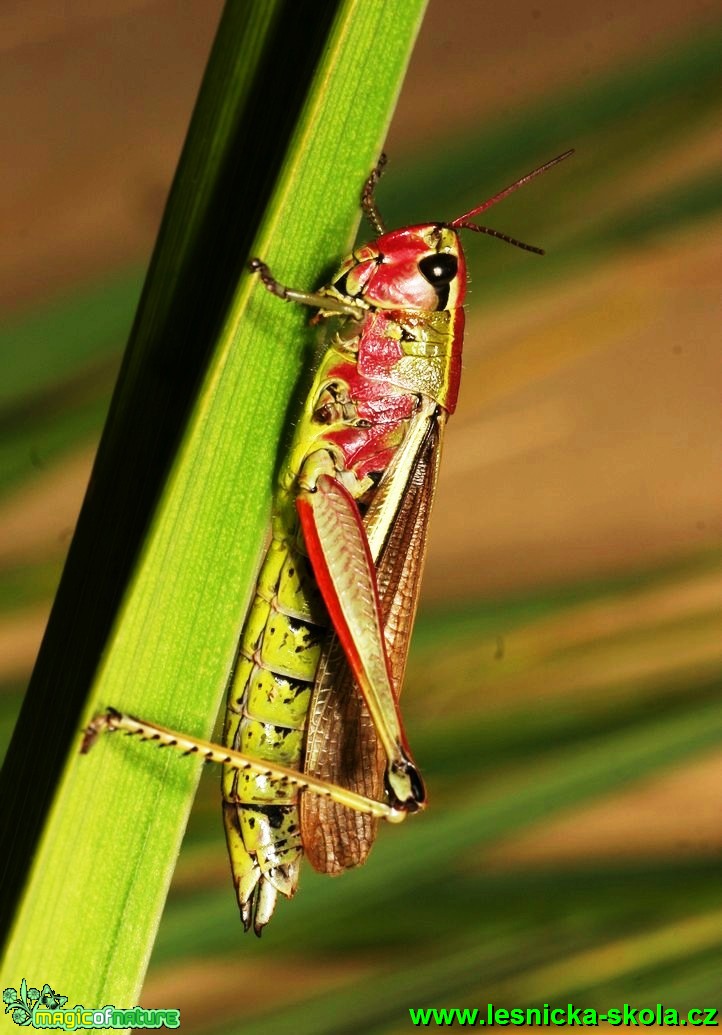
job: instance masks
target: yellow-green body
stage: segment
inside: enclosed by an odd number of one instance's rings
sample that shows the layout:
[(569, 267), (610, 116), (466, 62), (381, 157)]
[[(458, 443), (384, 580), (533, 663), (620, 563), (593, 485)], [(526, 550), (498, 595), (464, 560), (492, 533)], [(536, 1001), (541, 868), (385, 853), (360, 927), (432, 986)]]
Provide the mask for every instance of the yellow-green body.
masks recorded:
[[(238, 661), (230, 691), (224, 740), (229, 746), (250, 756), (295, 768), (301, 765), (307, 714), (327, 618), (305, 558), (297, 549), (298, 525), (292, 501), (286, 498), (274, 519), (273, 536), (261, 569), (255, 597), (243, 631)], [(302, 849), (295, 789), (284, 789), (280, 782), (229, 769), (223, 776), (224, 817), (231, 861), (240, 904), (249, 901), (257, 885), (267, 881), (281, 894), (290, 895), (295, 889)]]

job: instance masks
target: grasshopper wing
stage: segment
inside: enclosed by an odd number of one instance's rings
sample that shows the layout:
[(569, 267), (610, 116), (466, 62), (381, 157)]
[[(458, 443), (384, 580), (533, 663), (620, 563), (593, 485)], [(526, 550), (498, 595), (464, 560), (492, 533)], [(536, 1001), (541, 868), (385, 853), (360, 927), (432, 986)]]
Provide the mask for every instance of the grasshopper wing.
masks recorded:
[[(375, 562), (384, 637), (394, 687), (397, 695), (402, 685), (417, 604), (426, 549), (428, 523), (437, 480), (444, 415), (435, 413), (419, 418), (426, 425), (416, 429), (417, 448), (413, 458), (401, 458), (388, 469), (365, 516), (364, 523)], [(346, 786), (378, 800), (383, 796), (386, 759), (372, 720), (337, 637), (331, 633), (323, 649), (310, 708), (304, 771), (327, 781)], [(301, 798), (301, 828), (305, 851), (315, 870), (333, 874), (364, 862), (375, 839), (378, 820), (317, 795), (304, 793)]]

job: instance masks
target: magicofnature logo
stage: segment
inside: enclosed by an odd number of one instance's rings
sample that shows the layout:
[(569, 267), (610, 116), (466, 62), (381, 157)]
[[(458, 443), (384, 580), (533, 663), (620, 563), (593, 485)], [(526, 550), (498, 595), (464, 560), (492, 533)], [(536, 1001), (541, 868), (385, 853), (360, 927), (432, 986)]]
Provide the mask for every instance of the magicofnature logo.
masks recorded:
[(37, 1029), (58, 1029), (71, 1032), (77, 1029), (118, 1028), (178, 1028), (180, 1024), (180, 1011), (176, 1009), (146, 1009), (142, 1007), (120, 1008), (110, 1005), (99, 1008), (87, 1008), (81, 1005), (67, 1007), (68, 997), (57, 993), (46, 983), (42, 989), (29, 986), (23, 977), (18, 990), (7, 988), (3, 991), (3, 1000), (6, 1014), (10, 1013), (12, 1020), (20, 1026), (32, 1026)]
[(3, 1001), (5, 1005), (5, 1013), (11, 1013), (12, 1021), (21, 1026), (32, 1025), (35, 1009), (39, 1006), (53, 1011), (64, 1007), (68, 1000), (68, 996), (58, 995), (46, 982), (41, 990), (34, 987), (29, 988), (25, 979), (23, 977), (18, 991), (12, 988), (6, 988), (3, 992)]

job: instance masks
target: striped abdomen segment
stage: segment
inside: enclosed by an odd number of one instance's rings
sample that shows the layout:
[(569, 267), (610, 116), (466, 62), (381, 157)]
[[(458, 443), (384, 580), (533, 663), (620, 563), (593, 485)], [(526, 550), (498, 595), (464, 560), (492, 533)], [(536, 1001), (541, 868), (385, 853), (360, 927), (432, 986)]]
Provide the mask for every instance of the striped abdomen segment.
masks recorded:
[[(299, 531), (295, 527), (291, 536), (272, 540), (259, 576), (256, 595), (242, 632), (238, 663), (229, 692), (224, 742), (241, 752), (266, 761), (299, 768), (302, 762), (307, 713), (329, 619), (306, 559), (294, 545)], [(297, 805), (297, 792), (274, 781), (229, 769), (223, 779), (227, 834), (239, 899), (246, 900), (263, 874), (282, 894), (293, 894), (302, 850)]]

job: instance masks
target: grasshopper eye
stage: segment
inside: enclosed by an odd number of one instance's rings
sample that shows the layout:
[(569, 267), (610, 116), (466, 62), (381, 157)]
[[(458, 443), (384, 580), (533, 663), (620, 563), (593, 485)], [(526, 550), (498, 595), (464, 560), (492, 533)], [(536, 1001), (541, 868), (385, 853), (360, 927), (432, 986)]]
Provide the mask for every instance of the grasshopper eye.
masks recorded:
[(419, 271), (430, 284), (435, 287), (442, 287), (448, 285), (458, 273), (458, 261), (456, 256), (446, 253), (435, 253), (420, 260), (418, 264)]

